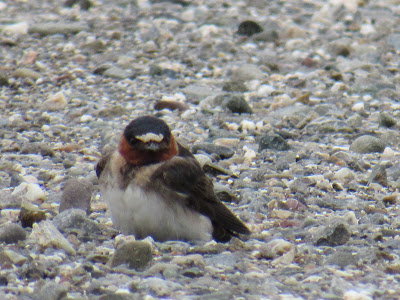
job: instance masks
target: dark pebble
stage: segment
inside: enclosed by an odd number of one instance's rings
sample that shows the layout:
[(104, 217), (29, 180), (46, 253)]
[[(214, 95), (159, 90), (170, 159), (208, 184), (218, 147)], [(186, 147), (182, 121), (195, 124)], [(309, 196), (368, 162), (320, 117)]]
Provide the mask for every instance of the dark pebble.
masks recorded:
[(316, 239), (315, 245), (320, 246), (322, 245), (327, 246), (336, 246), (345, 244), (350, 238), (350, 233), (344, 224), (338, 224), (324, 231), (322, 236), (321, 236)]
[(93, 191), (93, 185), (88, 181), (84, 179), (70, 179), (65, 185), (61, 199), (59, 211), (62, 212), (68, 209), (73, 208), (81, 209), (87, 213), (89, 213), (90, 208), (90, 204)]
[(26, 228), (27, 227), (32, 227), (33, 223), (38, 223), (41, 221), (46, 219), (45, 211), (41, 210), (36, 206), (28, 203), (22, 203), (22, 205), (19, 216), (19, 219), (21, 223), (22, 227)]
[(210, 143), (198, 143), (200, 144), (195, 144), (192, 148), (192, 153), (196, 153), (200, 151), (203, 151), (208, 154), (212, 154), (214, 153), (218, 155), (223, 159), (229, 158), (233, 156), (234, 154), (234, 150), (230, 148), (225, 146), (221, 146)]
[(7, 76), (3, 74), (0, 74), (0, 86), (8, 86), (9, 84), (9, 82)]
[(0, 242), (3, 242), (7, 244), (13, 244), (26, 239), (26, 232), (20, 225), (16, 224), (9, 224), (7, 225), (6, 225), (0, 229)]
[(229, 82), (225, 82), (222, 89), (227, 92), (246, 92), (248, 91), (247, 87), (243, 82), (235, 81), (227, 81)]
[(242, 35), (249, 36), (249, 37), (257, 33), (259, 33), (263, 31), (263, 29), (259, 24), (255, 22), (250, 20), (246, 20), (239, 25), (238, 29), (237, 34)]
[(168, 109), (172, 111), (176, 110), (180, 111), (184, 111), (188, 109), (190, 107), (185, 103), (177, 101), (159, 101), (154, 105), (154, 109), (157, 110), (159, 110)]
[(259, 143), (259, 147), (258, 151), (260, 152), (265, 149), (270, 149), (282, 151), (289, 150), (290, 146), (281, 136), (273, 134), (275, 135), (266, 135), (261, 138)]
[(379, 117), (379, 125), (382, 126), (390, 128), (391, 127), (395, 126), (397, 123), (395, 119), (391, 116), (388, 114), (384, 112), (380, 112)]
[(373, 169), (370, 176), (368, 180), (368, 184), (370, 184), (373, 182), (379, 183), (381, 185), (387, 187), (388, 185), (388, 180), (387, 176), (386, 167), (382, 165), (376, 165)]
[(234, 95), (230, 97), (230, 99), (226, 102), (225, 106), (233, 113), (240, 113), (238, 114), (247, 113), (252, 113), (252, 110), (250, 106), (244, 98), (243, 96), (235, 95)]
[(128, 242), (120, 246), (115, 252), (111, 259), (110, 264), (113, 268), (123, 264), (127, 265), (129, 269), (143, 270), (152, 259), (152, 251), (151, 247), (148, 243), (139, 241), (131, 241), (133, 242)]

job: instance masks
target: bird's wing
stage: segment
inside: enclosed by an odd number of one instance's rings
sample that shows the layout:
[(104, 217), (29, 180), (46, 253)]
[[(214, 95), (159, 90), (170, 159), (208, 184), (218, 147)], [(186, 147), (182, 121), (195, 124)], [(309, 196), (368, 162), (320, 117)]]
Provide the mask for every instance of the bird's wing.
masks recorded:
[(215, 195), (212, 181), (206, 176), (197, 162), (194, 158), (186, 156), (186, 157), (175, 156), (161, 165), (152, 175), (150, 179), (151, 185), (156, 188), (169, 199), (174, 199), (171, 201), (180, 201), (183, 205), (200, 213), (210, 218), (214, 228), (213, 236), (217, 241), (228, 242), (232, 234), (250, 234), (249, 230)]

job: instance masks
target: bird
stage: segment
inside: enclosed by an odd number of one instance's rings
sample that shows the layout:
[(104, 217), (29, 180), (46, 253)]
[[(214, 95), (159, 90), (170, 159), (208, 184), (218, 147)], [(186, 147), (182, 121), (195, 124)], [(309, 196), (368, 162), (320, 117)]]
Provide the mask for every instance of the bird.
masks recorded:
[(204, 172), (192, 153), (176, 141), (168, 125), (162, 119), (149, 115), (134, 118), (125, 128), (119, 140), (118, 147), (110, 151), (101, 158), (96, 166), (96, 172), (99, 182), (101, 196), (107, 204), (114, 227), (124, 234), (134, 235), (136, 239), (142, 239), (150, 236), (156, 241), (162, 242), (172, 240), (178, 240), (192, 242), (202, 241), (207, 242), (213, 239), (217, 242), (227, 243), (233, 236), (237, 237), (241, 234), (249, 235), (251, 230), (222, 203), (215, 194), (213, 182)]

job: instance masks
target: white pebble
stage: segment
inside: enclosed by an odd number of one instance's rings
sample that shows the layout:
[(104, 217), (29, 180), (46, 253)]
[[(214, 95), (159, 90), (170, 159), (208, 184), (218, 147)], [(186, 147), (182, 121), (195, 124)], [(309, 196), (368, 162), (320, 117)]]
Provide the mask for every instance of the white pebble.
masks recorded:
[(47, 99), (47, 100), (43, 102), (43, 108), (49, 111), (53, 111), (60, 110), (66, 107), (68, 103), (68, 102), (63, 92), (61, 91), (51, 96)]
[(343, 295), (343, 299), (346, 300), (371, 300), (373, 299), (370, 295), (369, 296), (367, 291), (365, 291), (359, 292), (351, 290), (352, 291), (348, 291)]
[(365, 107), (365, 106), (363, 102), (358, 102), (356, 103), (352, 106), (352, 110), (358, 112), (364, 111)]
[(85, 114), (80, 117), (80, 122), (83, 123), (90, 122), (94, 120), (93, 116)]
[(20, 35), (29, 33), (28, 32), (29, 24), (25, 21), (23, 22), (17, 23), (15, 24), (7, 25), (3, 27), (3, 32), (7, 34)]
[(212, 162), (212, 161), (207, 155), (201, 154), (196, 154), (194, 155), (196, 159), (202, 168), (205, 164), (211, 164)]
[(354, 179), (355, 177), (355, 175), (353, 171), (352, 171), (348, 168), (344, 167), (337, 171), (336, 172), (334, 176), (334, 179), (336, 179), (342, 182), (347, 182)]
[(246, 132), (247, 131), (251, 130), (255, 130), (256, 129), (256, 125), (253, 121), (243, 120), (241, 123), (242, 130)]
[(257, 93), (258, 96), (263, 97), (271, 95), (275, 90), (275, 88), (273, 86), (265, 84), (263, 84), (258, 88)]
[(46, 192), (43, 190), (41, 188), (38, 184), (34, 183), (30, 183), (28, 184), (27, 185), (27, 191), (25, 195), (26, 199), (30, 201), (43, 200), (46, 198)]

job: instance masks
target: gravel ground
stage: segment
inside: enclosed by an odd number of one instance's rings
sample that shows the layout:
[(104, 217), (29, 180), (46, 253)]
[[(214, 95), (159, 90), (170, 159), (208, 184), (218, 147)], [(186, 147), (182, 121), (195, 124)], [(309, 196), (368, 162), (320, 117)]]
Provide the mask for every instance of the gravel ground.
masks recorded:
[[(297, 299), (400, 299), (400, 213), (397, 205), (400, 180), (399, 118), (400, 4), (399, 0), (302, 0), (195, 1), (173, 0), (62, 1), (17, 0), (0, 3), (0, 206), (0, 299)], [(99, 194), (94, 166), (105, 149), (115, 145), (124, 127), (134, 118), (146, 114), (156, 114), (169, 124), (178, 140), (192, 150), (214, 181), (219, 196), (252, 230), (252, 235), (226, 243), (191, 244), (182, 242), (156, 243), (150, 237), (140, 242), (113, 229), (106, 207)]]

